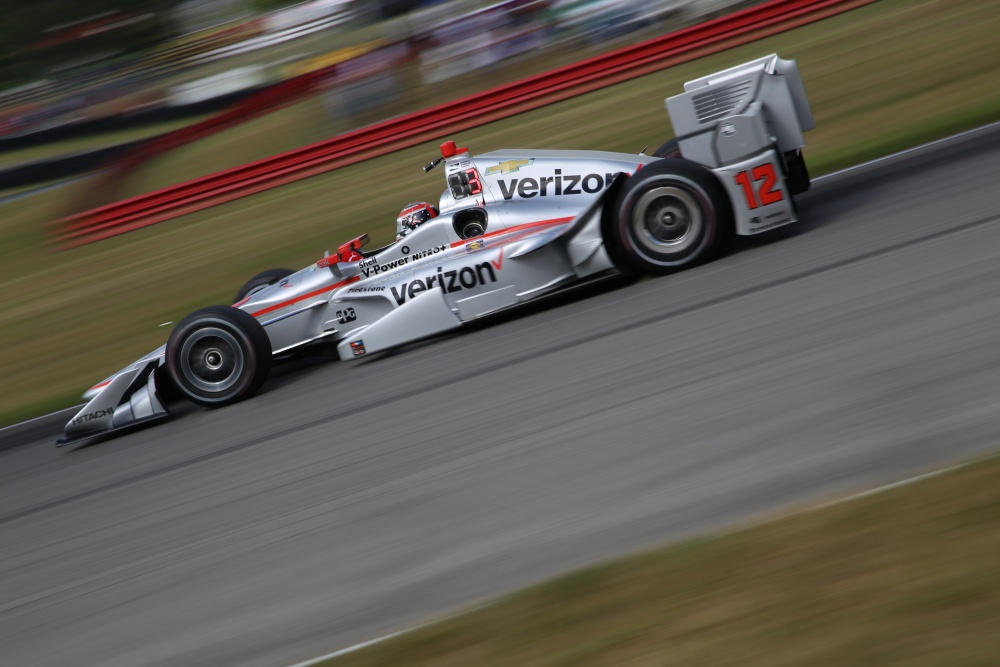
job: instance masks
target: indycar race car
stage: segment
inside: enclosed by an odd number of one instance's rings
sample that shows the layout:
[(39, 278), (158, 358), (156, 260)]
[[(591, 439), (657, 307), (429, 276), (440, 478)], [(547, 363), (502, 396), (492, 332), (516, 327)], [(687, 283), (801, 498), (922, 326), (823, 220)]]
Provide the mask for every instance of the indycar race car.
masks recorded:
[(423, 169), (429, 171), (442, 163), (447, 186), (437, 206), (422, 204), (405, 208), (397, 223), (397, 241), (376, 250), (362, 251), (368, 236), (358, 237), (301, 271), (270, 270), (251, 278), (231, 305), (203, 308), (180, 320), (162, 346), (84, 393), (87, 404), (69, 421), (58, 444), (67, 444), (167, 416), (165, 395), (174, 395), (208, 407), (225, 406), (253, 395), (267, 378), (274, 358), (313, 342), (333, 343), (341, 360), (357, 359), (460, 327), (466, 323), (604, 273), (665, 274), (705, 261), (728, 234), (751, 235), (796, 221), (792, 196), (808, 189), (809, 178), (801, 152), (804, 132), (815, 126), (795, 61), (772, 55), (686, 83), (684, 92), (665, 101), (677, 137), (650, 155), (589, 151), (503, 150), (474, 156), (450, 140), (441, 145), (441, 155)]

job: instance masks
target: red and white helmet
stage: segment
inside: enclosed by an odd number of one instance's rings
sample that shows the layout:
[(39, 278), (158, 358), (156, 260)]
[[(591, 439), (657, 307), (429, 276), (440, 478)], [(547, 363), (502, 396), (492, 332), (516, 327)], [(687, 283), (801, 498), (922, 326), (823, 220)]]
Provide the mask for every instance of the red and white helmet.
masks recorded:
[(401, 238), (416, 228), (421, 224), (434, 217), (438, 216), (439, 212), (438, 208), (427, 202), (417, 202), (407, 206), (402, 210), (397, 218), (397, 239)]

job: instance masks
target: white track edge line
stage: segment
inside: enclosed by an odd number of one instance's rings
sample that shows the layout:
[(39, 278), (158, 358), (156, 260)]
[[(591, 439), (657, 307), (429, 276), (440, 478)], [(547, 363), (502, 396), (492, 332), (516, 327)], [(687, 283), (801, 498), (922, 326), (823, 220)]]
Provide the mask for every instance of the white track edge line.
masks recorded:
[(78, 405), (55, 411), (51, 413), (13, 424), (0, 428), (0, 433), (29, 424), (33, 422), (53, 417), (62, 413), (80, 409), (86, 405), (86, 402)]
[(422, 627), (424, 625), (419, 625), (408, 629), (395, 632), (370, 640), (353, 645), (328, 654), (289, 666), (290, 667), (311, 667), (321, 662), (341, 656), (384, 641)]
[[(934, 470), (829, 501), (800, 508), (787, 513), (766, 516), (760, 520), (745, 522), (715, 535), (733, 534), (789, 518), (840, 505), (908, 485), (967, 467), (979, 459)], [(288, 667), (312, 667), (327, 660), (351, 653), (425, 627), (469, 609), (465, 608), (453, 614), (438, 617), (433, 620), (353, 645)]]
[(979, 132), (990, 130), (1000, 126), (1000, 120), (978, 127), (902, 150), (833, 172), (816, 177), (811, 181), (816, 182), (893, 159), (938, 145), (963, 138)]
[(973, 462), (969, 461), (925, 473), (860, 492), (809, 507), (803, 513), (810, 511), (816, 511), (836, 506), (908, 485), (967, 467)]

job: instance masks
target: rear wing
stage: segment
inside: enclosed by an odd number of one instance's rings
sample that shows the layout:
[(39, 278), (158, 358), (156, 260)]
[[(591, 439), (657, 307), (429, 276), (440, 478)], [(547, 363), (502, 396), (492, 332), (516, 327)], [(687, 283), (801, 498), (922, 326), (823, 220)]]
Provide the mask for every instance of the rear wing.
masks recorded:
[(687, 82), (683, 93), (666, 99), (666, 105), (683, 157), (714, 169), (737, 163), (774, 145), (783, 154), (798, 151), (804, 144), (803, 133), (816, 127), (795, 60), (783, 60), (774, 54)]

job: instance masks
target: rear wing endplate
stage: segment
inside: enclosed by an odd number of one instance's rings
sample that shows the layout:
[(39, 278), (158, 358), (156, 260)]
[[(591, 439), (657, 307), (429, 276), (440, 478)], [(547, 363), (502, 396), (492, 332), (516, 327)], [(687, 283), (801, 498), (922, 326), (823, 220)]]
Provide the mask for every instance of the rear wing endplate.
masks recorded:
[(773, 145), (782, 153), (799, 150), (804, 144), (803, 133), (816, 127), (795, 60), (783, 60), (773, 54), (756, 60), (687, 82), (684, 93), (666, 99), (666, 104), (683, 157), (714, 169), (739, 162)]

